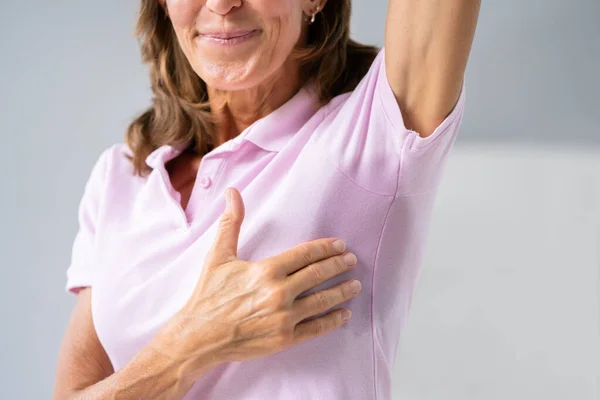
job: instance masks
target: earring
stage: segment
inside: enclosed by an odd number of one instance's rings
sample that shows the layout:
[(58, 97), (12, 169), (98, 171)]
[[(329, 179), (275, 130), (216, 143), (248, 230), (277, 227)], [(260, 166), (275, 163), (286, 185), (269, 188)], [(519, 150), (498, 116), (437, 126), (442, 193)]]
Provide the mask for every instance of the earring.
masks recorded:
[(319, 12), (320, 10), (320, 6), (318, 6), (317, 5), (316, 10), (312, 15), (310, 22), (310, 24), (314, 23), (316, 18), (316, 16)]

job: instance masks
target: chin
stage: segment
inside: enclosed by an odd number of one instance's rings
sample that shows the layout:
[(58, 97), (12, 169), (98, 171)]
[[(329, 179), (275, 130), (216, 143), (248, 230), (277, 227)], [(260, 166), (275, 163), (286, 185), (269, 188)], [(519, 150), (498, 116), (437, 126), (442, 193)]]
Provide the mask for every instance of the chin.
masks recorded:
[(270, 74), (270, 69), (268, 64), (260, 62), (260, 58), (255, 57), (251, 57), (247, 59), (229, 60), (220, 60), (211, 62), (203, 61), (195, 70), (208, 87), (219, 90), (226, 91), (236, 91), (249, 89), (260, 85)]

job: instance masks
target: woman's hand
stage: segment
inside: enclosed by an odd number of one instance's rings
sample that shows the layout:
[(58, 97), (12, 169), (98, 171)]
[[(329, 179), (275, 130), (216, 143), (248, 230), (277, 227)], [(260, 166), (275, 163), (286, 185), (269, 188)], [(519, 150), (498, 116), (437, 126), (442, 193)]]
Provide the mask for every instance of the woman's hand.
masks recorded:
[(300, 294), (356, 266), (356, 258), (352, 253), (344, 254), (345, 246), (342, 242), (340, 247), (333, 246), (334, 238), (320, 239), (304, 243), (273, 257), (255, 262), (247, 262), (237, 258), (238, 239), (245, 212), (242, 198), (237, 190), (230, 188), (231, 197), (221, 218), (217, 236), (209, 253), (195, 290), (187, 303), (159, 333), (153, 341), (153, 347), (175, 359), (184, 360), (187, 372), (193, 375), (210, 365), (215, 366), (224, 362), (249, 360), (270, 355), (338, 328), (345, 322), (342, 318), (343, 309), (334, 310), (323, 316), (302, 322), (358, 295), (350, 288), (350, 281), (296, 300)]

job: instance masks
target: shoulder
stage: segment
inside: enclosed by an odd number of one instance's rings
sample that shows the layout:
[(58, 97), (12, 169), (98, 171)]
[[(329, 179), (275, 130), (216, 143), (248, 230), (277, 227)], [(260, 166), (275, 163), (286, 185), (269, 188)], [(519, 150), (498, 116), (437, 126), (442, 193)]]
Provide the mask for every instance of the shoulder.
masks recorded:
[(414, 131), (407, 129), (402, 116), (402, 112), (388, 81), (385, 65), (385, 48), (382, 48), (366, 74), (353, 91), (335, 97), (324, 108), (324, 120), (313, 135), (313, 140), (323, 151), (345, 174), (362, 187), (378, 193), (406, 195), (430, 190), (438, 184), (445, 162), (457, 136), (462, 119), (465, 100), (464, 88), (455, 108), (439, 125), (429, 137), (421, 137)]
[(100, 154), (97, 160), (97, 164), (104, 169), (106, 174), (108, 175), (114, 172), (124, 172), (125, 170), (134, 171), (131, 167), (131, 163), (127, 157), (134, 155), (132, 151), (126, 143), (122, 142), (117, 142), (103, 149)]
[(328, 157), (347, 177), (360, 186), (372, 192), (388, 195), (395, 193), (399, 171), (402, 142), (406, 133), (390, 115), (387, 93), (383, 93), (382, 77), (384, 53), (382, 49), (354, 90), (337, 96), (324, 106), (322, 123), (314, 133), (312, 139)]
[(106, 148), (102, 152), (101, 157), (106, 157), (107, 162), (116, 163), (120, 162), (124, 159), (127, 160), (127, 156), (132, 156), (133, 152), (125, 142), (116, 142)]
[(122, 142), (117, 142), (100, 150), (99, 154), (96, 158), (91, 169), (86, 185), (86, 190), (97, 194), (98, 195), (105, 193), (108, 187), (128, 179), (128, 177), (133, 178), (133, 167), (127, 156), (133, 154), (128, 145)]

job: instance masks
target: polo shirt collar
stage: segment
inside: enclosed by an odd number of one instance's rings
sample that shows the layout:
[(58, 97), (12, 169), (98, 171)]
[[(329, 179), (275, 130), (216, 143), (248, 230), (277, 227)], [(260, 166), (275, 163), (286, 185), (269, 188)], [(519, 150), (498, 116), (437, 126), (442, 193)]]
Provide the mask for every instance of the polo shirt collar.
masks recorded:
[(289, 100), (277, 109), (266, 116), (258, 120), (248, 127), (244, 132), (234, 139), (247, 140), (268, 151), (275, 152), (279, 152), (294, 135), (303, 127), (319, 108), (318, 98), (313, 84), (308, 84), (303, 87)]
[[(299, 90), (294, 96), (281, 106), (266, 116), (256, 121), (236, 137), (231, 139), (214, 149), (213, 152), (235, 151), (243, 141), (249, 141), (265, 150), (272, 152), (279, 152), (292, 137), (315, 113), (319, 108), (318, 97), (313, 83), (308, 83)], [(159, 147), (149, 154), (145, 161), (150, 167), (154, 168), (158, 165), (163, 165), (170, 160), (178, 156), (189, 144), (189, 142), (179, 145), (171, 145), (167, 144)]]

